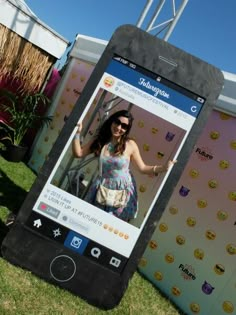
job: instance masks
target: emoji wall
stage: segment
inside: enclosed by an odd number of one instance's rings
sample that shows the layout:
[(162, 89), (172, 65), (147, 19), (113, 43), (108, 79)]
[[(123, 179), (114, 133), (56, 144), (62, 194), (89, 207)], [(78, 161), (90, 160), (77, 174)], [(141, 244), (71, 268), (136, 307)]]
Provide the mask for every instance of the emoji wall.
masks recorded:
[(188, 314), (236, 314), (236, 179), (236, 118), (215, 110), (212, 114), (192, 153), (191, 157), (186, 166), (164, 213), (139, 265), (139, 269), (149, 280), (169, 297), (175, 303)]
[(94, 66), (100, 57), (102, 52), (105, 48), (106, 41), (95, 39), (81, 35), (78, 35), (68, 58), (68, 64), (60, 82), (53, 96), (51, 110), (50, 114), (53, 116), (53, 120), (49, 128), (44, 128), (38, 137), (34, 145), (28, 165), (37, 173), (38, 173), (42, 166), (65, 123), (66, 118), (69, 116), (76, 102), (84, 87), (94, 68)]

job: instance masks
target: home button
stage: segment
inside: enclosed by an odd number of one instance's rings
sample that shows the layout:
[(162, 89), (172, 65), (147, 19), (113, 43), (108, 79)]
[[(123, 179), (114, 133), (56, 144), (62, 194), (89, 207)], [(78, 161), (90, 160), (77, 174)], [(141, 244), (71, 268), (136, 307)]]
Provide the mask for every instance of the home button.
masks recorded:
[(70, 257), (66, 255), (61, 255), (57, 256), (51, 261), (50, 266), (50, 273), (51, 275), (56, 281), (61, 282), (65, 282), (70, 280), (74, 277), (76, 270), (76, 265), (73, 259)]

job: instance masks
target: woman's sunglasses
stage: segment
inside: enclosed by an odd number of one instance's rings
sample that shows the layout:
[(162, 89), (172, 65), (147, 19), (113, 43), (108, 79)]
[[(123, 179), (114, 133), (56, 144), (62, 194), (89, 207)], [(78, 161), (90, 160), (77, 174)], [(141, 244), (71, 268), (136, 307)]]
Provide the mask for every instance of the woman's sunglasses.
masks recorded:
[(119, 118), (115, 118), (113, 122), (118, 126), (122, 126), (120, 127), (124, 130), (128, 130), (129, 126), (128, 124), (124, 123), (121, 122)]

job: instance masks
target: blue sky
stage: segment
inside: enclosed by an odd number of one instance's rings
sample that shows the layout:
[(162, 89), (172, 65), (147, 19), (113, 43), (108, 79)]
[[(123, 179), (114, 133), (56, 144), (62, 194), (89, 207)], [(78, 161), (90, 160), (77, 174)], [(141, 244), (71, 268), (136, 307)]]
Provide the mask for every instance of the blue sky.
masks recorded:
[[(172, 44), (214, 65), (222, 70), (236, 74), (236, 41), (235, 37), (236, 21), (235, 17), (236, 13), (236, 0), (189, 0), (189, 1), (174, 30), (168, 41)], [(41, 20), (58, 33), (70, 41), (74, 41), (76, 34), (80, 34), (107, 40), (109, 40), (112, 34), (117, 27), (123, 24), (132, 24), (136, 25), (142, 11), (147, 1), (145, 0), (120, 0), (118, 1), (110, 0), (24, 0), (30, 8)], [(162, 12), (163, 16), (160, 16), (160, 22), (167, 18), (171, 17), (170, 12), (172, 0), (166, 0), (165, 8)], [(149, 16), (146, 18), (143, 28), (147, 25), (151, 18), (155, 8), (160, 0), (154, 0)], [(176, 1), (177, 8), (181, 1)]]

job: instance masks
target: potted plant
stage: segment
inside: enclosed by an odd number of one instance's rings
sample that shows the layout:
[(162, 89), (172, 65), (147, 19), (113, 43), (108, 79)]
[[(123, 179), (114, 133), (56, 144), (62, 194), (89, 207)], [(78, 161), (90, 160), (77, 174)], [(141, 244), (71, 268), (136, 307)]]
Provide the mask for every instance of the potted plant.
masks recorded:
[(5, 154), (6, 158), (11, 161), (17, 162), (22, 160), (26, 153), (28, 148), (24, 143), (24, 138), (29, 129), (33, 128), (37, 128), (41, 127), (46, 124), (47, 125), (51, 122), (52, 118), (51, 116), (44, 116), (40, 115), (40, 111), (45, 106), (49, 105), (50, 101), (43, 93), (39, 93), (22, 95), (18, 95), (12, 92), (5, 89), (0, 89), (0, 110), (6, 114), (7, 118), (0, 120), (0, 124), (1, 140), (4, 141), (6, 149)]

